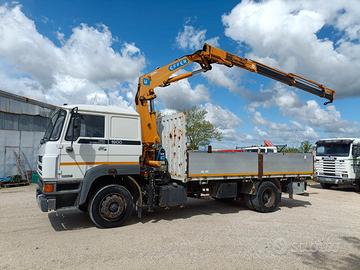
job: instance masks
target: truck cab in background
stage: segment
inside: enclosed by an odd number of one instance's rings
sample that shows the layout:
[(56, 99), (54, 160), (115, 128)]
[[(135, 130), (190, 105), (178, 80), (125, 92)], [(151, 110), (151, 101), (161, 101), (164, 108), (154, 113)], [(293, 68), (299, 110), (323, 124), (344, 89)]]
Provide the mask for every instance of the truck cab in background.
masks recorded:
[(319, 140), (316, 144), (315, 169), (315, 174), (316, 180), (320, 183), (322, 187), (327, 189), (337, 185), (352, 185), (358, 188), (360, 187), (360, 138), (336, 138), (334, 139), (329, 139)]
[(277, 153), (277, 147), (273, 146), (254, 146), (252, 147), (248, 147), (240, 148), (245, 151), (243, 152), (247, 152), (264, 153)]

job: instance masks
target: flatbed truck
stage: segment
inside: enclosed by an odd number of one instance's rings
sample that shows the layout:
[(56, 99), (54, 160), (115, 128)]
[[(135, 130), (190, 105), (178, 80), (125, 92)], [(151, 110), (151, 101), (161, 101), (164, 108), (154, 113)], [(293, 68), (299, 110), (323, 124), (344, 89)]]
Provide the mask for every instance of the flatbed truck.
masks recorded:
[[(130, 112), (116, 107), (87, 105), (68, 105), (60, 107), (52, 117), (39, 151), (38, 162), (39, 183), (36, 196), (40, 209), (45, 212), (71, 207), (75, 207), (88, 213), (93, 223), (98, 227), (107, 228), (121, 226), (135, 210), (140, 218), (144, 209), (151, 211), (157, 207), (169, 207), (185, 205), (188, 197), (202, 198), (207, 195), (219, 200), (244, 199), (249, 208), (262, 212), (272, 212), (279, 207), (282, 191), (291, 194), (303, 193), (305, 186), (305, 181), (313, 176), (314, 168), (312, 154), (257, 153), (239, 152), (213, 152), (189, 151), (186, 147), (186, 114), (180, 113), (160, 118), (154, 110), (155, 87), (165, 87), (177, 81), (211, 70), (213, 63), (232, 67), (239, 67), (259, 74), (300, 89), (326, 99), (330, 102), (334, 100), (335, 91), (315, 82), (291, 73), (286, 73), (252, 60), (240, 57), (209, 45), (205, 44), (203, 49), (182, 57), (139, 78), (138, 90), (135, 98), (136, 112)], [(193, 63), (198, 64), (201, 69), (180, 74), (179, 71)]]

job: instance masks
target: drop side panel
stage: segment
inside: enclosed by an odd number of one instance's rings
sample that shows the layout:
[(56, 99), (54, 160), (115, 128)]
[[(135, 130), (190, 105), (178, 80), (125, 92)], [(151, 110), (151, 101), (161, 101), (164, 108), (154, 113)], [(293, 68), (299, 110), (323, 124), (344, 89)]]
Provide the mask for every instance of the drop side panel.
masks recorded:
[(210, 153), (198, 151), (188, 151), (189, 163), (189, 177), (196, 179), (205, 177), (208, 178), (213, 178), (236, 177), (240, 178), (245, 177), (258, 177), (258, 157), (257, 153), (248, 153), (244, 152), (236, 153), (224, 153), (216, 152)]
[(264, 176), (283, 175), (312, 175), (314, 168), (313, 155), (310, 153), (269, 153), (263, 155), (264, 163)]

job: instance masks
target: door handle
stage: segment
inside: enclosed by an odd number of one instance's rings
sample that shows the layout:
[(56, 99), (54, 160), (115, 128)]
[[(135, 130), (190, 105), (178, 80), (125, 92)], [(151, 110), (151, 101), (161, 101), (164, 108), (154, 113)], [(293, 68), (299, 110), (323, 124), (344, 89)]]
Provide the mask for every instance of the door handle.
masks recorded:
[(103, 146), (101, 146), (97, 148), (99, 149), (97, 150), (102, 151), (107, 151), (107, 148)]

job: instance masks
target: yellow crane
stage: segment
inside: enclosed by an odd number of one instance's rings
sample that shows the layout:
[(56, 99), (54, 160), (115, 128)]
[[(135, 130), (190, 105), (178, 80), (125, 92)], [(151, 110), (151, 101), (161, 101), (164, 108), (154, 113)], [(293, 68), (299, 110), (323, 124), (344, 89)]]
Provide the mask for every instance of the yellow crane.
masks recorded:
[[(155, 160), (156, 147), (160, 142), (160, 138), (158, 134), (156, 114), (154, 110), (154, 99), (156, 98), (155, 87), (166, 87), (172, 83), (192, 76), (199, 73), (208, 71), (212, 69), (212, 64), (218, 64), (226, 66), (230, 68), (236, 66), (259, 74), (280, 82), (303, 90), (310, 93), (328, 100), (325, 105), (334, 101), (335, 91), (321, 84), (292, 73), (287, 73), (253, 60), (245, 58), (243, 58), (207, 44), (205, 44), (202, 50), (199, 50), (192, 54), (186, 55), (152, 71), (144, 75), (139, 78), (137, 94), (135, 98), (136, 110), (140, 114), (142, 135), (143, 151), (143, 163), (152, 166), (159, 166), (160, 162)], [(200, 69), (193, 71), (177, 75), (173, 74), (193, 63), (200, 64)]]

